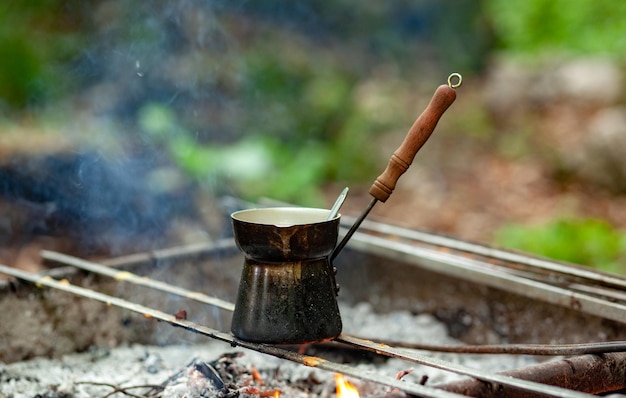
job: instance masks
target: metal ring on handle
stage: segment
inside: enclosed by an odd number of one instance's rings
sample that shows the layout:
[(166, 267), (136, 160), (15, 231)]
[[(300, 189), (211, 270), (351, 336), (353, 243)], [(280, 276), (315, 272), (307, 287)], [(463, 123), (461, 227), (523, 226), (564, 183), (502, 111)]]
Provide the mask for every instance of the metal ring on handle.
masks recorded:
[[(457, 73), (452, 73), (448, 78), (447, 82), (449, 87), (455, 89), (461, 86), (462, 82), (462, 78), (461, 74)], [(452, 81), (454, 77), (455, 78), (458, 80), (457, 83), (453, 83)]]

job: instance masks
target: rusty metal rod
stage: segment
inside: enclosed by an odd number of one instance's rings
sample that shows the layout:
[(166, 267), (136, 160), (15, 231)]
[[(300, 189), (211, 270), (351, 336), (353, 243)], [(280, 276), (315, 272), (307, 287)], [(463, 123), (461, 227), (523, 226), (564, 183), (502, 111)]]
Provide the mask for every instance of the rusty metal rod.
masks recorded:
[[(465, 241), (449, 237), (372, 221), (367, 221), (363, 223), (362, 229), (384, 234), (388, 234), (431, 245), (479, 255), (489, 258), (527, 267), (536, 270), (541, 270), (595, 282), (604, 286), (612, 286), (623, 290), (626, 289), (626, 277), (604, 273), (574, 264), (554, 261), (526, 254)], [(352, 219), (348, 216), (342, 216), (347, 223)]]
[(234, 311), (234, 304), (218, 298), (200, 292), (187, 290), (164, 282), (148, 278), (126, 271), (122, 271), (103, 265), (60, 253), (51, 251), (43, 250), (41, 253), (42, 258), (46, 260), (68, 265), (97, 274), (107, 276), (119, 281), (133, 283), (133, 284), (148, 287), (160, 291), (191, 299), (229, 311)]
[[(394, 378), (336, 363), (317, 357), (304, 355), (275, 346), (248, 342), (237, 339), (230, 334), (218, 331), (152, 308), (71, 284), (66, 280), (58, 281), (49, 276), (42, 276), (0, 264), (0, 272), (32, 283), (39, 287), (45, 286), (142, 314), (146, 319), (156, 319), (230, 344), (234, 347), (239, 346), (308, 366), (341, 373), (353, 377), (397, 388), (410, 394), (427, 397), (459, 397), (460, 395), (417, 384), (401, 381)], [(388, 356), (413, 362), (451, 372), (476, 378), (484, 382), (491, 383), (496, 390), (501, 385), (517, 388), (554, 397), (571, 398), (584, 398), (590, 395), (578, 392), (503, 375), (486, 373), (438, 359), (425, 356), (342, 334), (336, 341)]]
[(49, 276), (42, 276), (0, 264), (0, 273), (8, 275), (34, 284), (39, 287), (44, 286), (70, 293), (82, 297), (104, 303), (108, 305), (118, 307), (143, 315), (146, 319), (156, 319), (214, 339), (228, 343), (233, 347), (242, 347), (300, 364), (346, 375), (363, 380), (389, 386), (417, 396), (436, 398), (458, 398), (462, 395), (404, 381), (398, 380), (396, 378), (367, 371), (347, 365), (332, 362), (319, 357), (303, 355), (277, 346), (247, 342), (237, 339), (230, 334), (226, 333), (188, 321), (152, 308), (71, 284), (66, 280), (58, 281)]
[[(615, 287), (617, 291), (609, 292), (596, 292), (600, 295), (617, 296), (618, 292), (626, 290), (626, 278), (620, 276), (603, 273), (572, 264), (553, 261), (524, 254), (464, 241), (449, 237), (416, 230), (408, 229), (378, 222), (364, 220), (359, 228), (364, 232), (371, 231), (377, 233), (392, 235), (432, 246), (451, 249), (455, 251), (469, 253), (504, 262), (498, 266), (509, 268), (529, 267), (532, 272), (546, 271), (552, 276), (559, 276), (577, 278), (601, 285)], [(115, 267), (138, 265), (161, 261), (173, 261), (181, 259), (206, 255), (213, 255), (219, 251), (232, 250), (236, 249), (232, 239), (225, 239), (212, 243), (203, 243), (180, 246), (133, 254), (110, 259), (102, 260), (102, 264)], [(344, 227), (357, 225), (356, 218), (346, 215), (342, 215), (341, 224)], [(582, 290), (601, 289), (596, 286), (583, 285), (574, 283), (569, 287), (575, 290)], [(61, 277), (62, 271), (68, 270), (47, 270), (52, 276)], [(618, 296), (618, 300), (624, 300), (623, 296)]]
[(355, 237), (354, 245), (365, 253), (373, 253), (385, 256), (389, 259), (398, 259), (415, 266), (435, 272), (448, 275), (513, 293), (569, 308), (585, 313), (619, 322), (626, 323), (626, 304), (616, 302), (598, 297), (515, 275), (482, 259), (469, 258), (431, 248), (417, 246), (413, 243), (399, 240), (392, 240), (377, 236), (358, 233)]
[(590, 354), (598, 354), (620, 352), (626, 352), (626, 341), (616, 341), (572, 344), (496, 344), (474, 345), (439, 345), (419, 343), (410, 343), (399, 341), (371, 338), (366, 339), (376, 343), (395, 347), (425, 351), (454, 353), (459, 354), (518, 355), (553, 356), (574, 356)]
[[(568, 355), (579, 355), (626, 351), (626, 341), (601, 342), (591, 343), (567, 344), (505, 344), (483, 345), (440, 345), (411, 343), (379, 339), (368, 339), (376, 343), (399, 348), (417, 349), (422, 351), (447, 352), (462, 354), (502, 354), (551, 356)], [(44, 259), (71, 266), (121, 281), (148, 287), (218, 307), (230, 311), (234, 311), (234, 304), (202, 293), (171, 285), (125, 271), (119, 271), (106, 266), (61, 253), (43, 250), (41, 255)]]
[(195, 258), (214, 255), (222, 251), (233, 250), (237, 250), (232, 238), (228, 238), (219, 240), (215, 242), (206, 242), (179, 246), (163, 249), (154, 250), (147, 252), (133, 254), (105, 260), (101, 263), (108, 266), (116, 267), (155, 263), (162, 261), (173, 261), (188, 258)]
[[(132, 254), (109, 259), (101, 260), (101, 264), (112, 267), (130, 267), (148, 264), (156, 264), (162, 261), (174, 261), (192, 258), (202, 258), (206, 256), (213, 256), (219, 253), (232, 251), (236, 252), (236, 247), (232, 238), (227, 239), (222, 239), (215, 242), (210, 242), (176, 246), (174, 247)], [(71, 265), (46, 270), (41, 273), (43, 275), (48, 275), (54, 278), (65, 278), (69, 277), (79, 270)], [(4, 280), (0, 280), (0, 291), (7, 288), (8, 284)]]
[(560, 397), (565, 398), (572, 397), (589, 397), (588, 394), (570, 390), (564, 388), (542, 384), (537, 382), (515, 378), (507, 375), (497, 374), (489, 374), (461, 365), (448, 362), (437, 358), (429, 357), (413, 352), (388, 346), (371, 341), (341, 334), (335, 341), (359, 347), (369, 351), (404, 360), (471, 377), (491, 385), (493, 389), (497, 389), (506, 386), (511, 388), (520, 389), (545, 396)]
[[(363, 226), (364, 231), (370, 231), (402, 237), (414, 241), (471, 253), (500, 260), (506, 263), (497, 265), (489, 263), (488, 267), (496, 267), (528, 280), (533, 279), (539, 282), (544, 282), (552, 286), (558, 285), (573, 292), (590, 293), (604, 298), (604, 302), (611, 305), (626, 301), (626, 296), (620, 286), (626, 283), (626, 279), (615, 275), (598, 274), (594, 271), (526, 256), (501, 250), (496, 250), (492, 253), (488, 247), (457, 240), (450, 238), (419, 231), (409, 230), (385, 224), (366, 221)], [(222, 251), (236, 250), (232, 239), (224, 239), (213, 243), (205, 243), (181, 246), (129, 255), (111, 259), (102, 260), (102, 264), (115, 267), (130, 266), (153, 263), (161, 261), (173, 261), (185, 258), (212, 255)], [(580, 283), (555, 282), (551, 280), (555, 276), (566, 279), (570, 276), (574, 278), (582, 278), (592, 283), (597, 283), (607, 286), (614, 286), (614, 289), (592, 285), (584, 285)], [(68, 267), (64, 267), (45, 271), (49, 275), (57, 278), (68, 277), (76, 269)], [(546, 276), (549, 280), (532, 273), (528, 274), (517, 269), (519, 265), (527, 267), (533, 267), (532, 272), (544, 270), (551, 273)], [(363, 234), (357, 237), (356, 246), (360, 245), (362, 240), (369, 240), (368, 234)], [(449, 267), (445, 264), (441, 265), (438, 270), (445, 273)], [(461, 259), (464, 257), (456, 253), (446, 253), (452, 257)], [(463, 273), (455, 273), (458, 277), (463, 277)], [(5, 283), (0, 280), (0, 287), (4, 287)], [(534, 298), (541, 298), (541, 294), (536, 294)], [(346, 222), (350, 222), (351, 218), (347, 217)], [(371, 250), (369, 245), (364, 249)], [(463, 270), (472, 273), (471, 270)]]
[[(470, 253), (505, 262), (497, 265), (511, 270), (507, 272), (522, 273), (516, 268), (523, 267), (528, 267), (533, 273), (542, 271), (547, 272), (549, 277), (555, 276), (580, 279), (603, 286), (610, 286), (616, 288), (612, 290), (594, 285), (584, 285), (580, 283), (573, 283), (567, 286), (571, 289), (601, 295), (613, 300), (626, 301), (623, 291), (626, 289), (626, 278), (615, 275), (611, 275), (588, 269), (572, 264), (562, 263), (464, 241), (444, 236), (366, 220), (360, 227), (366, 238), (366, 231), (392, 235), (433, 246), (451, 249), (455, 251)], [(133, 254), (101, 261), (102, 264), (114, 267), (131, 266), (162, 261), (174, 261), (182, 259), (207, 255), (213, 255), (218, 252), (237, 249), (231, 239), (224, 239), (213, 243), (203, 243), (173, 247), (169, 248)], [(353, 227), (358, 224), (353, 217), (343, 215), (340, 224), (346, 228), (349, 224)], [(49, 275), (56, 277), (64, 277), (64, 273), (72, 269), (65, 268), (46, 271)], [(348, 234), (352, 235), (357, 228)], [(459, 258), (460, 254), (453, 254)], [(532, 274), (526, 278), (533, 278)]]

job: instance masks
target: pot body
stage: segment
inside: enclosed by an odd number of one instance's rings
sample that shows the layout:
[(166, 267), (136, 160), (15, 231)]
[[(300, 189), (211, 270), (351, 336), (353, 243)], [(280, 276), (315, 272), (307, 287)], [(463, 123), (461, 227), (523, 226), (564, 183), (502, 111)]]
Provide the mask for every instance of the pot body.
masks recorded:
[(330, 263), (329, 256), (336, 245), (339, 225), (339, 216), (332, 220), (325, 220), (330, 212), (325, 209), (295, 208), (246, 209), (232, 214), (232, 218), (235, 241), (245, 257), (231, 329), (235, 336), (246, 341), (281, 344), (298, 344), (324, 341), (336, 337), (341, 333), (342, 325), (336, 298), (337, 292), (334, 269)]

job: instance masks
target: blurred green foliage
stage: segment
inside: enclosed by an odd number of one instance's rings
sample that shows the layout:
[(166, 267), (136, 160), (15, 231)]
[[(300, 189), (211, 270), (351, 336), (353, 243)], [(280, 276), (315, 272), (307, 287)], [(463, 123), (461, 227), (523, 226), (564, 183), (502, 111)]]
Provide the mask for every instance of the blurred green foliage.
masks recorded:
[(517, 53), (535, 57), (540, 54), (579, 53), (606, 54), (623, 59), (626, 55), (626, 1), (606, 0), (486, 0), (486, 10), (501, 48)]
[[(367, 155), (370, 145), (368, 137), (382, 127), (359, 108), (356, 102), (357, 75), (341, 67), (339, 60), (320, 56), (314, 62), (309, 58), (298, 57), (298, 52), (288, 52), (276, 57), (261, 56), (255, 51), (250, 56), (244, 55), (247, 60), (245, 70), (246, 77), (242, 89), (244, 102), (247, 113), (241, 128), (249, 135), (262, 137), (270, 149), (275, 166), (275, 178), (266, 178), (267, 192), (284, 200), (304, 201), (310, 203), (312, 198), (318, 198), (311, 191), (318, 190), (323, 183), (330, 180), (362, 181), (370, 177), (377, 159)], [(303, 191), (304, 186), (312, 187)]]
[[(523, 62), (568, 56), (608, 56), (622, 63), (626, 61), (626, 2), (609, 0), (485, 0), (485, 10), (497, 40), (495, 50), (503, 51), (505, 56), (521, 58)], [(494, 242), (498, 245), (536, 254), (558, 260), (591, 266), (605, 271), (626, 274), (626, 233), (601, 220), (589, 219), (561, 218), (539, 226), (507, 225), (496, 231)], [(535, 126), (531, 122), (527, 131), (520, 131), (515, 134), (500, 135), (497, 147), (501, 153), (512, 159), (532, 153), (537, 153), (538, 149), (530, 144)]]
[[(372, 58), (366, 59), (356, 56), (358, 61), (366, 61), (359, 66), (366, 69), (374, 64), (391, 63), (403, 70), (415, 73), (425, 66), (431, 67), (435, 64), (453, 64), (456, 70), (471, 71), (479, 70), (487, 60), (485, 56), (491, 50), (492, 38), (483, 13), (483, 0), (415, 0), (377, 1), (367, 2), (355, 0), (312, 1), (286, 2), (279, 0), (247, 1), (245, 8), (250, 18), (267, 21), (286, 30), (296, 30), (307, 34), (321, 45), (330, 43), (360, 53), (367, 52)], [(237, 3), (230, 6), (242, 10)]]
[[(165, 150), (182, 169), (219, 195), (223, 189), (252, 200), (264, 196), (309, 206), (321, 205), (320, 187), (329, 181), (370, 182), (382, 162), (374, 145), (377, 134), (406, 129), (412, 120), (402, 120), (401, 95), (384, 104), (383, 118), (362, 105), (362, 84), (367, 81), (400, 82), (414, 92), (420, 79), (428, 86), (449, 74), (448, 65), (469, 79), (474, 72), (480, 72), (496, 48), (527, 57), (565, 52), (626, 55), (626, 2), (614, 0), (401, 0), (393, 2), (342, 0), (314, 2), (285, 2), (278, 0), (238, 2), (191, 2), (112, 0), (85, 2), (78, 0), (0, 1), (0, 111), (30, 109), (33, 105), (50, 104), (65, 97), (78, 96), (99, 83), (124, 93), (119, 99), (102, 94), (103, 103), (114, 101), (106, 116), (129, 123), (128, 131), (145, 133), (146, 144)], [(624, 234), (597, 220), (558, 220), (541, 227), (508, 226), (497, 232), (497, 243), (566, 261), (596, 265), (607, 270), (616, 270), (626, 251)], [(496, 133), (479, 101), (473, 109), (457, 115), (455, 130), (464, 132), (464, 139), (493, 144)], [(527, 134), (505, 136), (494, 145), (512, 159), (528, 152)]]
[[(294, 139), (286, 140), (280, 136), (281, 130), (274, 135), (260, 129), (258, 134), (250, 134), (230, 144), (205, 143), (201, 145), (194, 139), (192, 134), (181, 125), (170, 108), (161, 104), (149, 104), (142, 108), (139, 115), (139, 126), (168, 150), (173, 159), (189, 174), (217, 193), (224, 192), (227, 186), (229, 192), (234, 192), (250, 200), (265, 196), (310, 206), (317, 206), (323, 204), (320, 188), (334, 172), (341, 178), (358, 178), (364, 174), (369, 174), (372, 158), (364, 155), (362, 151), (353, 152), (348, 156), (340, 156), (334, 151), (343, 151), (342, 147), (349, 146), (350, 151), (367, 145), (356, 139), (347, 143), (341, 141), (332, 146), (318, 138), (303, 139), (299, 145), (294, 144)], [(362, 135), (367, 129), (354, 132), (355, 137)], [(339, 140), (348, 139), (340, 135)], [(345, 173), (353, 173), (347, 177)]]
[(82, 38), (73, 22), (69, 23), (67, 17), (70, 13), (63, 9), (65, 2), (61, 0), (41, 0), (39, 1), (22, 1), (18, 2), (6, 1), (0, 3), (0, 101), (4, 101), (6, 106), (16, 109), (34, 105), (40, 105), (68, 93), (71, 82), (66, 63), (78, 52)]
[(593, 219), (583, 219), (565, 218), (551, 221), (544, 225), (538, 226), (508, 225), (503, 227), (496, 232), (495, 241), (498, 245), (533, 253), (553, 259), (591, 266), (609, 272), (626, 273), (626, 233), (616, 229), (604, 221)]
[[(359, 86), (384, 70), (383, 75), (415, 86), (419, 79), (431, 82), (443, 64), (465, 73), (479, 71), (487, 61), (495, 43), (505, 50), (531, 54), (537, 50), (624, 51), (624, 40), (626, 3), (608, 0), (432, 0), (384, 2), (359, 2), (355, 0), (286, 3), (276, 0), (241, 2), (175, 2), (156, 0), (149, 5), (128, 0), (82, 2), (75, 0), (20, 0), (0, 3), (0, 98), (10, 109), (21, 109), (84, 92), (99, 83), (115, 87), (125, 95), (110, 107), (120, 112), (109, 116), (134, 123), (165, 148), (180, 166), (202, 181), (228, 180), (241, 190), (237, 194), (251, 198), (263, 195), (310, 205), (320, 203), (319, 188), (328, 181), (362, 182), (371, 180), (383, 160), (371, 147), (378, 134), (407, 128), (411, 120), (378, 117), (360, 105)], [(468, 120), (477, 125), (487, 122), (477, 111)], [(518, 142), (508, 142), (507, 153), (518, 153), (521, 147)], [(399, 99), (385, 106), (399, 107)], [(441, 77), (449, 75), (447, 67)]]

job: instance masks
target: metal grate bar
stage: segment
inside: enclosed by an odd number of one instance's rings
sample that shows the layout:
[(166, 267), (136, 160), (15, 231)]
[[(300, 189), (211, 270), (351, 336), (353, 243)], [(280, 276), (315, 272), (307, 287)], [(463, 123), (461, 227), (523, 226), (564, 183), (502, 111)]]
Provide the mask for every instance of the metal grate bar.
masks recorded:
[(359, 347), (372, 352), (380, 353), (400, 359), (471, 377), (492, 384), (497, 391), (499, 385), (513, 387), (546, 395), (556, 397), (589, 397), (590, 395), (579, 392), (530, 381), (515, 378), (500, 374), (488, 374), (460, 365), (405, 350), (342, 334), (335, 341)]
[(234, 304), (226, 301), (200, 292), (192, 291), (142, 276), (126, 271), (122, 271), (96, 263), (84, 260), (71, 256), (56, 252), (43, 250), (41, 253), (42, 258), (71, 266), (94, 273), (112, 278), (118, 281), (123, 281), (146, 287), (187, 298), (218, 307), (228, 311), (234, 311)]
[(355, 233), (352, 244), (366, 253), (376, 253), (392, 259), (398, 259), (413, 265), (439, 273), (446, 274), (466, 280), (500, 289), (504, 289), (509, 292), (574, 309), (586, 313), (620, 322), (626, 323), (626, 305), (614, 302), (608, 300), (515, 275), (501, 268), (487, 262), (443, 252), (429, 248), (419, 247), (409, 243), (400, 241), (395, 241), (361, 233)]
[[(364, 221), (360, 232), (370, 231), (404, 238), (409, 240), (443, 248), (447, 248), (457, 251), (483, 256), (487, 258), (515, 264), (517, 266), (529, 267), (535, 271), (542, 270), (563, 276), (578, 278), (605, 286), (610, 286), (621, 290), (626, 289), (626, 278), (585, 268), (575, 264), (557, 262), (543, 258), (530, 256), (527, 254), (523, 254), (460, 240), (445, 236), (395, 226), (371, 221)], [(351, 217), (341, 216), (348, 221)]]
[[(526, 355), (539, 355), (550, 356), (595, 354), (626, 351), (626, 341), (573, 344), (505, 344), (483, 345), (463, 345), (459, 346), (423, 344), (409, 344), (404, 342), (372, 339), (374, 342), (398, 348), (407, 348), (420, 350), (469, 354), (503, 354)], [(97, 274), (110, 277), (118, 280), (152, 288), (211, 305), (217, 306), (228, 311), (234, 311), (234, 304), (202, 293), (175, 286), (125, 271), (116, 270), (104, 265), (57, 252), (43, 250), (41, 255), (44, 259), (62, 264), (68, 265)]]
[(132, 254), (105, 260), (102, 261), (102, 264), (113, 267), (126, 266), (155, 263), (163, 261), (179, 261), (190, 258), (200, 258), (213, 255), (218, 252), (231, 251), (237, 251), (232, 238), (227, 238), (212, 242), (206, 242), (177, 246), (169, 248), (152, 250), (148, 252)]
[(66, 280), (58, 281), (49, 276), (42, 276), (13, 268), (0, 264), (0, 273), (12, 276), (19, 279), (30, 282), (39, 287), (44, 286), (70, 293), (141, 314), (146, 318), (159, 320), (214, 339), (228, 343), (234, 347), (238, 346), (291, 361), (300, 364), (346, 375), (366, 381), (377, 383), (401, 390), (409, 394), (430, 398), (458, 398), (464, 396), (418, 384), (411, 383), (395, 379), (395, 378), (367, 371), (346, 365), (332, 362), (318, 357), (304, 355), (275, 346), (271, 345), (252, 343), (240, 340), (227, 333), (221, 332), (184, 319), (179, 319), (174, 316), (152, 308), (71, 284)]
[[(473, 377), (496, 384), (500, 384), (558, 397), (575, 397), (587, 395), (556, 387), (547, 388), (545, 385), (514, 378), (485, 373), (437, 359), (411, 353), (411, 352), (351, 336), (343, 335), (335, 341), (355, 346), (384, 355), (401, 359), (437, 368), (459, 374)], [(43, 257), (47, 259), (71, 265), (120, 280), (134, 283), (139, 282), (144, 286), (157, 288), (166, 284), (143, 277), (123, 271), (112, 270), (105, 266), (63, 254), (47, 251), (42, 253)], [(179, 287), (167, 291), (195, 300), (202, 295)], [(34, 283), (39, 283), (43, 280), (54, 280), (49, 277), (39, 277)], [(138, 304), (122, 301), (129, 305), (138, 306)], [(117, 305), (123, 308), (132, 309), (124, 305)], [(97, 293), (90, 290), (84, 289), (91, 293)], [(234, 337), (228, 335), (234, 341)], [(99, 301), (103, 300), (93, 297)]]

